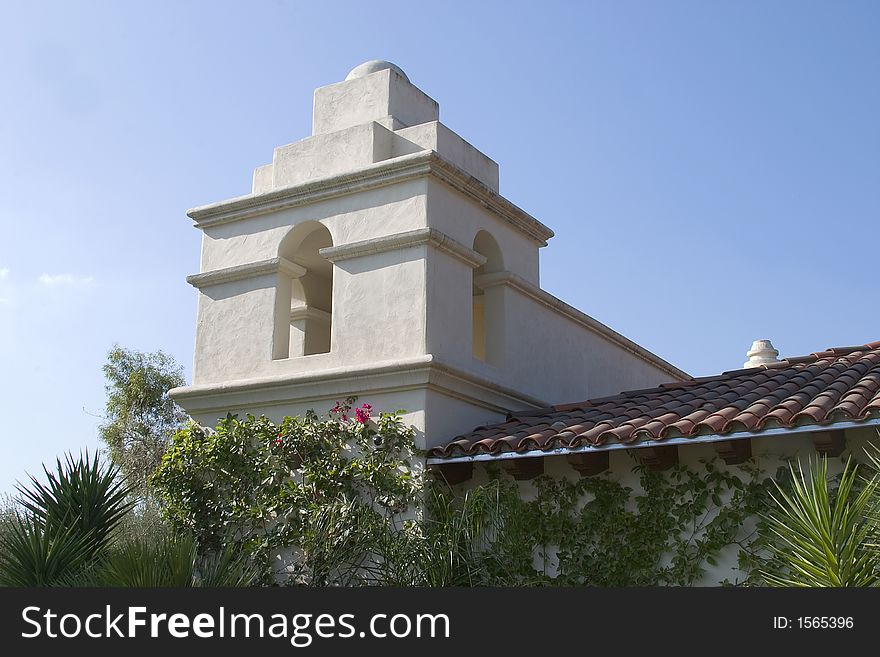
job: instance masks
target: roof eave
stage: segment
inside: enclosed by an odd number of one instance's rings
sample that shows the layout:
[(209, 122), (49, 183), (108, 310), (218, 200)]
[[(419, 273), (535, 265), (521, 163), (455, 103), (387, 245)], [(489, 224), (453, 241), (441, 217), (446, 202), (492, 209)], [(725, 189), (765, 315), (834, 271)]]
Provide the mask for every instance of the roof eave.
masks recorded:
[(735, 432), (724, 434), (710, 434), (691, 437), (677, 437), (660, 440), (647, 440), (629, 443), (610, 443), (599, 445), (589, 445), (572, 448), (561, 447), (549, 450), (534, 449), (522, 452), (511, 451), (494, 454), (488, 453), (450, 457), (427, 457), (427, 465), (434, 465), (470, 462), (487, 462), (553, 456), (566, 456), (572, 454), (634, 449), (663, 446), (709, 443), (756, 438), (778, 435), (788, 435), (809, 434), (833, 430), (841, 430), (871, 427), (880, 427), (880, 416), (861, 420), (852, 420), (767, 429), (756, 432)]

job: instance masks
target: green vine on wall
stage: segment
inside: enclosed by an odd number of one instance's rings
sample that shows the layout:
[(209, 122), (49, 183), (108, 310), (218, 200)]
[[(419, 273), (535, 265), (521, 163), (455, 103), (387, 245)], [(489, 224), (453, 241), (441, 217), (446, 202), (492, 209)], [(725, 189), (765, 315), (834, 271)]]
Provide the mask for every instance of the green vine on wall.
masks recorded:
[(495, 565), (492, 579), (508, 584), (620, 586), (691, 585), (701, 580), (708, 567), (716, 565), (723, 550), (735, 551), (742, 576), (737, 583), (755, 583), (757, 567), (765, 565), (762, 513), (766, 511), (774, 481), (750, 461), (735, 469), (721, 468), (715, 460), (701, 461), (698, 469), (679, 465), (664, 474), (638, 467), (640, 492), (627, 487), (607, 476), (572, 479), (542, 476), (534, 480), (535, 498), (525, 502), (512, 482), (493, 475), (494, 484), (503, 490), (504, 530), (491, 548)]

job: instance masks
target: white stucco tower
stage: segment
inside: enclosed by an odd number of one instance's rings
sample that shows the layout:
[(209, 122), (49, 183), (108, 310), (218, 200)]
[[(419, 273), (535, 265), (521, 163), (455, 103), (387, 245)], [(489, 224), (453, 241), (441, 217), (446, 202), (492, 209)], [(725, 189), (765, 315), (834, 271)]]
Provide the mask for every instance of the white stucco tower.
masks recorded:
[(406, 409), (428, 447), (482, 423), (503, 420), (506, 412), (595, 397), (684, 377), (677, 369), (539, 288), (539, 252), (553, 232), (499, 194), (498, 165), (439, 121), (439, 104), (419, 89), (392, 63), (375, 61), (356, 67), (344, 81), (314, 91), (313, 136), (274, 149), (272, 162), (254, 171), (252, 194), (193, 209), (188, 214), (203, 233), (201, 271), (187, 280), (200, 291), (192, 385), (171, 393), (197, 421), (210, 425), (228, 412), (264, 413), (274, 418), (312, 408), (321, 413), (349, 394), (382, 410)]

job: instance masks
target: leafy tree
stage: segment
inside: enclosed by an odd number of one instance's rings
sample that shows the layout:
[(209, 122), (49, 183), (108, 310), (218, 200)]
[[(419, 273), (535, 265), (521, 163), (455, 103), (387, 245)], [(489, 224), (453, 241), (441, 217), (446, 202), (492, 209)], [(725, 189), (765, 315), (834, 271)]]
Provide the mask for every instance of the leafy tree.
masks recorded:
[(182, 369), (171, 356), (161, 351), (148, 353), (125, 349), (116, 344), (109, 353), (103, 369), (106, 379), (107, 400), (104, 423), (100, 426), (100, 435), (107, 446), (111, 460), (119, 467), (133, 493), (149, 503), (148, 477), (156, 470), (167, 448), (171, 436), (186, 423), (187, 417), (183, 410), (169, 398), (168, 391), (184, 384)]

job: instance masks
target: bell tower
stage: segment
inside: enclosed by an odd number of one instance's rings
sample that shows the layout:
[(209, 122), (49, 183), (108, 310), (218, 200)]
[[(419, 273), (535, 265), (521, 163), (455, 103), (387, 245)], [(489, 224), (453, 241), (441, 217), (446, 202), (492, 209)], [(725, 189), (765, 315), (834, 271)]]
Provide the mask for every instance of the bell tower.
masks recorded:
[(315, 90), (312, 136), (274, 149), (271, 162), (254, 170), (252, 194), (196, 208), (187, 213), (203, 233), (201, 271), (186, 280), (200, 290), (192, 385), (172, 391), (173, 397), (200, 423), (211, 425), (228, 412), (249, 412), (277, 418), (314, 408), (319, 414), (350, 394), (382, 410), (405, 409), (428, 447), (482, 423), (504, 420), (505, 413), (660, 383), (685, 375), (669, 364), (540, 289), (538, 254), (553, 232), (499, 194), (498, 165), (439, 121), (439, 104), (411, 83), (403, 70), (387, 61), (371, 61), (354, 68), (344, 81)]

